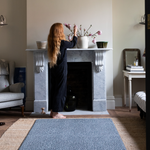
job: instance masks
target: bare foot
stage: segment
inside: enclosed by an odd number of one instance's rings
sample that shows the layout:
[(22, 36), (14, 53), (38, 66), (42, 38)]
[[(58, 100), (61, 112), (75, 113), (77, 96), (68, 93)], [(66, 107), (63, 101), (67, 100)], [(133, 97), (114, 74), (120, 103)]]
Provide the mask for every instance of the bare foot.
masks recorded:
[(50, 117), (51, 119), (53, 115), (53, 111), (51, 110)]
[(57, 113), (59, 112), (53, 112), (52, 117), (52, 118), (57, 119), (65, 119), (66, 117), (67, 116), (62, 116), (64, 115)]

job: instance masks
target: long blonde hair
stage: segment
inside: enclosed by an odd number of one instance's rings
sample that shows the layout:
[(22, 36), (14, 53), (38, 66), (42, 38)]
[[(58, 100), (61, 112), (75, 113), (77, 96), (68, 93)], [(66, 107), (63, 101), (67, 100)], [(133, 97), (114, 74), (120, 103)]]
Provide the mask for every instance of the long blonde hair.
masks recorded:
[(65, 37), (63, 26), (61, 23), (56, 23), (51, 26), (47, 41), (48, 41), (48, 45), (47, 43), (48, 49), (48, 56), (50, 60), (50, 68), (55, 67), (53, 66), (57, 65), (57, 60), (58, 56), (60, 53), (60, 48), (61, 40), (66, 40)]

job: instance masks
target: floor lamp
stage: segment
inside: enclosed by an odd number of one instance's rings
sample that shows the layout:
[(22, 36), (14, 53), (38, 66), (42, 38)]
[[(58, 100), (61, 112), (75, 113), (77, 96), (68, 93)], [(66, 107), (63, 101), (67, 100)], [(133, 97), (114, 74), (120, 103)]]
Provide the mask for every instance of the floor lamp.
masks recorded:
[[(0, 17), (0, 27), (2, 27), (8, 24), (6, 24), (6, 19), (2, 14)], [(0, 122), (0, 126), (5, 125), (5, 122)]]

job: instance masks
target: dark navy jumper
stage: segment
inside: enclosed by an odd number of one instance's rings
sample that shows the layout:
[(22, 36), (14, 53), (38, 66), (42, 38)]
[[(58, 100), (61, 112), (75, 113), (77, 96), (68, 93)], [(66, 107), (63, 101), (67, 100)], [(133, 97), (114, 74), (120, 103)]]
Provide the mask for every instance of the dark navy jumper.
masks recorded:
[(67, 96), (67, 75), (68, 71), (67, 66), (67, 48), (72, 48), (76, 45), (77, 41), (77, 37), (75, 36), (74, 36), (72, 41), (69, 42), (69, 41), (62, 40), (61, 43), (60, 49), (61, 55), (59, 55), (57, 61), (57, 65), (56, 65), (50, 69), (51, 71), (51, 96), (50, 100), (51, 105), (50, 106), (53, 112), (59, 112), (63, 111), (64, 105), (65, 105), (65, 101)]

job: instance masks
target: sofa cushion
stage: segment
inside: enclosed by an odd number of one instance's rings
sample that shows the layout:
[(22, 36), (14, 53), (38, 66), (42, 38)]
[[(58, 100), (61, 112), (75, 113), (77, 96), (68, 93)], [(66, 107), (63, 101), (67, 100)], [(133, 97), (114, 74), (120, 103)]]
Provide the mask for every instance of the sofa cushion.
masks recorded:
[(0, 93), (0, 103), (3, 102), (15, 100), (19, 99), (17, 100), (22, 99), (24, 98), (24, 93), (17, 93), (7, 92), (4, 92)]
[(21, 88), (24, 87), (24, 83), (18, 82), (20, 83), (16, 83), (9, 86), (10, 92), (19, 93), (21, 93)]
[(1, 103), (0, 104), (0, 109), (12, 107), (16, 106), (20, 106), (23, 105), (23, 100), (12, 100), (14, 101), (9, 101)]

